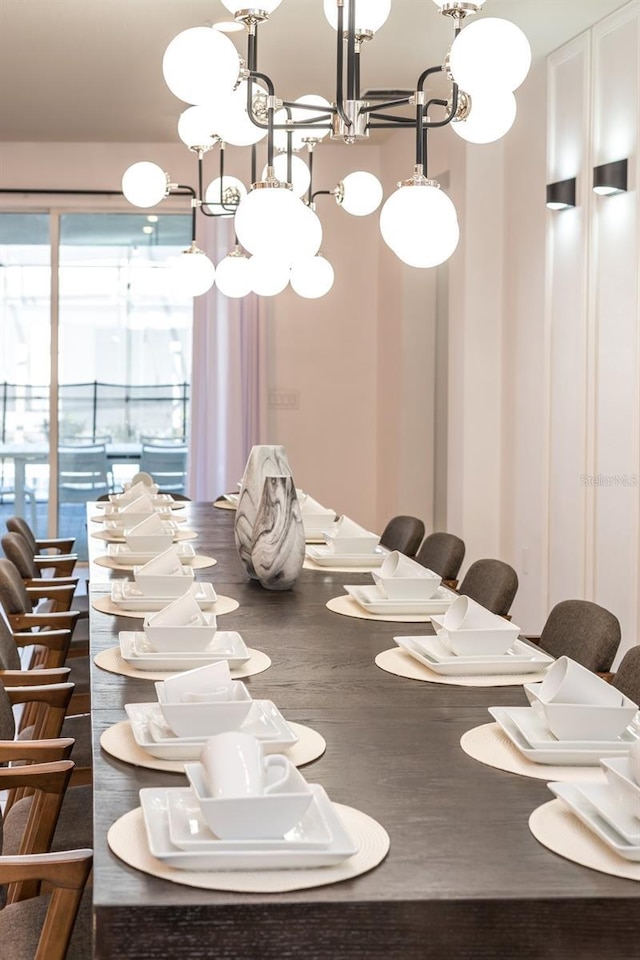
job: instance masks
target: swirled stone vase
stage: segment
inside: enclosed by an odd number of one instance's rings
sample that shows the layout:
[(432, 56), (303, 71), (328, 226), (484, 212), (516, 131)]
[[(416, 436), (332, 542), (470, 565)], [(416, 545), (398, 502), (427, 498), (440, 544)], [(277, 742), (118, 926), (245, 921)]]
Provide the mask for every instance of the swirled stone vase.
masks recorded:
[(265, 478), (262, 495), (254, 524), (251, 557), (254, 574), (264, 588), (271, 590), (287, 590), (293, 587), (302, 569), (305, 553), (305, 533), (293, 478), (289, 476), (271, 476)]
[(240, 560), (250, 577), (257, 579), (251, 560), (254, 524), (263, 490), (265, 478), (269, 476), (291, 476), (291, 471), (283, 445), (256, 445), (251, 449), (242, 480), (238, 503), (235, 515), (235, 540)]

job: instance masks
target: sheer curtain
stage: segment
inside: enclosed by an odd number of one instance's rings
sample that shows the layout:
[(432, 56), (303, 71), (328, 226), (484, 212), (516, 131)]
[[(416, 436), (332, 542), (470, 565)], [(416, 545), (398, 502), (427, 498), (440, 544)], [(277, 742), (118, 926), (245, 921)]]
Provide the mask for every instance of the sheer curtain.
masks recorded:
[[(251, 447), (266, 440), (267, 390), (266, 321), (264, 305), (255, 294), (236, 300), (221, 295), (214, 286), (210, 292), (195, 299), (191, 391), (191, 420), (189, 453), (188, 494), (194, 500), (213, 499), (224, 492), (235, 491)], [(199, 244), (216, 265), (234, 247), (233, 221), (225, 218), (201, 218)]]

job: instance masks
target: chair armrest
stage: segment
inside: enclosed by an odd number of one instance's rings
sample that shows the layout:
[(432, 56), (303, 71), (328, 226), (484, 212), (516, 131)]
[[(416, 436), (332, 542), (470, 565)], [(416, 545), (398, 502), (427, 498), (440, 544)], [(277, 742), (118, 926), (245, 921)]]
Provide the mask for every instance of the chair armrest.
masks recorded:
[(5, 768), (0, 768), (0, 784), (3, 790), (26, 788), (53, 793), (64, 793), (72, 771), (75, 765), (72, 760), (59, 760), (55, 761), (40, 762)]
[(63, 708), (67, 707), (75, 688), (75, 684), (66, 682), (39, 686), (21, 687), (5, 687), (5, 691), (12, 706), (19, 704), (35, 702), (46, 704), (51, 707)]
[[(13, 630), (18, 632), (37, 627), (49, 627), (58, 628), (57, 632), (63, 630), (72, 632), (80, 615), (78, 611), (55, 611), (47, 613), (36, 613), (38, 612), (8, 614), (8, 619)], [(37, 643), (40, 641), (32, 638), (31, 643)], [(39, 633), (31, 635), (35, 638)]]
[(0, 683), (6, 687), (22, 687), (35, 686), (68, 682), (70, 671), (70, 667), (59, 667), (50, 669), (18, 670), (0, 670)]
[(42, 580), (34, 581), (35, 586), (27, 586), (26, 591), (31, 601), (35, 606), (35, 601), (42, 599), (47, 599), (52, 600), (55, 604), (55, 608), (54, 612), (67, 611), (70, 609), (76, 587), (71, 585), (59, 586), (50, 586), (48, 580), (44, 579)]
[[(13, 885), (36, 881), (41, 881), (68, 892), (53, 895), (49, 910), (53, 910), (54, 904), (69, 928), (68, 933), (69, 938), (79, 903), (81, 893), (85, 886), (91, 870), (93, 852), (89, 849), (6, 857), (0, 858), (0, 875), (3, 882)], [(15, 894), (9, 893), (7, 899), (8, 903), (14, 902), (18, 899)]]
[(60, 577), (54, 577), (25, 579), (25, 585), (29, 590), (48, 589), (60, 587), (67, 588), (71, 587), (75, 590), (79, 582), (79, 578), (70, 576)]
[[(68, 760), (75, 742), (74, 738), (58, 738), (43, 740), (0, 740), (0, 762), (21, 761), (39, 762), (39, 763), (62, 760)], [(0, 768), (0, 778), (3, 774), (4, 768)]]
[(55, 549), (65, 554), (71, 553), (75, 542), (75, 538), (36, 538), (36, 543), (39, 553), (44, 549)]
[(451, 590), (456, 590), (459, 582), (457, 579), (443, 579), (442, 584), (447, 588)]
[(71, 575), (75, 567), (78, 557), (74, 554), (55, 554), (57, 555), (42, 556), (38, 555), (33, 558), (35, 564), (38, 569), (52, 569), (56, 572), (56, 576), (67, 576)]

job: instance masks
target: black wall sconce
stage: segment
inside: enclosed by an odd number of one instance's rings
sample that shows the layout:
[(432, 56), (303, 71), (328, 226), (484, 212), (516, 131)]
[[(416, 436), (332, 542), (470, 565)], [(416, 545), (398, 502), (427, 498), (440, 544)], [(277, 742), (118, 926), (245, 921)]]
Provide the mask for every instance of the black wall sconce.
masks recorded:
[(594, 192), (600, 195), (610, 195), (627, 191), (628, 161), (626, 158), (621, 160), (603, 164), (594, 168), (593, 173), (593, 188)]
[(546, 185), (546, 206), (552, 210), (559, 210), (576, 206), (576, 177)]

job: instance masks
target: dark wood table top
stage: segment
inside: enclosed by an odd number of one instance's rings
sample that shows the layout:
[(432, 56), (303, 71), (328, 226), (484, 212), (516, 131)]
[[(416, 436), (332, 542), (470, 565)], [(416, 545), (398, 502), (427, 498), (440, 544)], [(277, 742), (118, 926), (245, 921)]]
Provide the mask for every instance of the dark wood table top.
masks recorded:
[[(195, 548), (218, 559), (217, 566), (197, 571), (198, 579), (213, 580), (218, 593), (237, 598), (241, 607), (220, 620), (221, 628), (239, 630), (247, 643), (271, 656), (272, 668), (246, 681), (253, 696), (272, 699), (290, 720), (306, 723), (326, 737), (325, 756), (302, 769), (308, 781), (322, 783), (333, 800), (357, 807), (383, 823), (391, 838), (390, 854), (376, 870), (348, 882), (293, 893), (261, 895), (205, 891), (158, 880), (127, 867), (107, 849), (106, 832), (115, 819), (137, 806), (140, 787), (186, 784), (186, 777), (133, 767), (110, 758), (99, 749), (100, 732), (124, 718), (123, 704), (155, 699), (151, 682), (121, 677), (93, 667), (95, 865), (94, 870), (95, 956), (101, 960), (156, 958), (237, 958), (241, 960), (412, 960), (416, 958), (527, 960), (531, 958), (640, 958), (640, 884), (600, 874), (564, 860), (538, 844), (527, 827), (529, 813), (552, 797), (544, 783), (483, 766), (465, 755), (458, 743), (464, 731), (491, 720), (487, 706), (525, 704), (521, 687), (473, 688), (418, 682), (386, 674), (374, 665), (376, 653), (393, 646), (393, 635), (425, 634), (429, 625), (376, 622), (339, 616), (324, 608), (327, 600), (342, 593), (343, 583), (369, 583), (369, 575), (303, 571), (293, 592), (271, 593), (245, 578), (233, 544), (234, 512), (189, 503), (188, 516), (199, 535)], [(140, 622), (91, 612), (92, 652), (116, 645), (120, 629), (139, 629)], [(103, 595), (111, 571), (92, 566), (92, 590)]]

